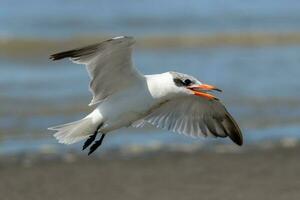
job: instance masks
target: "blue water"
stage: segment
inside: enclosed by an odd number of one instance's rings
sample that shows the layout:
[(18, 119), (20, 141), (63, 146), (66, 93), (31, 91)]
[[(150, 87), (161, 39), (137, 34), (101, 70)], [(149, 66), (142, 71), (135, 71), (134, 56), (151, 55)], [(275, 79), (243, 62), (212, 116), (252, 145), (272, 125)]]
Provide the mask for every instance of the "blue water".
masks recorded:
[[(258, 1), (226, 0), (210, 1), (167, 1), (163, 0), (145, 1), (96, 1), (46, 0), (42, 2), (35, 0), (22, 1), (12, 0), (1, 0), (0, 5), (0, 40), (5, 38), (38, 40), (49, 39), (62, 40), (77, 36), (85, 37), (99, 35), (132, 35), (140, 38), (179, 35), (183, 37), (194, 35), (251, 32), (268, 32), (275, 33), (300, 31), (300, 1), (295, 0), (277, 1), (266, 0)], [(219, 96), (240, 124), (245, 136), (245, 143), (256, 143), (263, 140), (276, 140), (284, 138), (300, 138), (300, 83), (299, 79), (300, 69), (300, 44), (269, 46), (234, 46), (224, 45), (220, 47), (151, 49), (135, 48), (134, 59), (139, 69), (146, 74), (159, 73), (172, 70), (194, 75), (204, 82), (216, 85), (224, 90)], [(25, 58), (27, 60), (7, 58), (0, 44), (0, 153), (10, 153), (26, 151), (37, 151), (47, 145), (60, 149), (68, 148), (56, 142), (45, 128), (54, 125), (64, 123), (79, 119), (92, 110), (87, 106), (91, 97), (88, 88), (89, 79), (83, 66), (75, 65), (67, 61), (51, 62), (45, 59)], [(213, 142), (228, 143), (228, 140), (213, 140), (201, 139), (195, 140), (182, 136), (155, 129), (124, 129), (108, 137), (106, 149), (135, 144), (147, 146), (156, 143), (164, 145), (177, 144), (204, 144)], [(70, 149), (80, 149), (78, 144)]]
[(300, 2), (296, 0), (275, 1), (273, 0), (254, 0), (250, 1), (238, 0), (216, 0), (212, 1), (208, 0), (171, 1), (165, 0), (153, 0), (149, 1), (143, 0), (125, 0), (121, 1), (101, 0), (100, 1), (94, 0), (87, 1), (81, 0), (29, 0), (25, 1), (13, 0), (0, 0), (0, 36), (12, 37), (16, 36), (20, 37), (24, 36), (29, 37), (68, 37), (76, 35), (94, 34), (123, 35), (121, 34), (134, 35), (187, 34), (221, 32), (272, 31), (299, 31), (300, 27)]

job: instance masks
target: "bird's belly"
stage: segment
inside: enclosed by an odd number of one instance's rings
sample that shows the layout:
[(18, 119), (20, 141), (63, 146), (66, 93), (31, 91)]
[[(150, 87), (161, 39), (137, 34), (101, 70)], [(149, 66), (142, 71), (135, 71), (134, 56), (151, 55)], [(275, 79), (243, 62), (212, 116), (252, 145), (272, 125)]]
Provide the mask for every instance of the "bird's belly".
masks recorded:
[(105, 132), (109, 132), (122, 127), (131, 125), (134, 122), (144, 117), (149, 110), (156, 102), (147, 92), (143, 91), (138, 92), (135, 90), (131, 90), (129, 91), (124, 91), (112, 96), (104, 102), (100, 104), (97, 108), (99, 112), (103, 116), (104, 124), (103, 128), (101, 131)]

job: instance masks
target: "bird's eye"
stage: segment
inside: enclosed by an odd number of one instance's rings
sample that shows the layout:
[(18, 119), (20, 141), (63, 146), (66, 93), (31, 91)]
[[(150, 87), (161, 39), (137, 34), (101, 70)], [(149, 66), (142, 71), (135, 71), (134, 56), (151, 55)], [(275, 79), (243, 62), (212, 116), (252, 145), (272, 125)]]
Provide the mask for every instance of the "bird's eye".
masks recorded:
[(184, 84), (188, 86), (189, 85), (193, 82), (189, 79), (185, 79), (187, 80), (184, 80)]

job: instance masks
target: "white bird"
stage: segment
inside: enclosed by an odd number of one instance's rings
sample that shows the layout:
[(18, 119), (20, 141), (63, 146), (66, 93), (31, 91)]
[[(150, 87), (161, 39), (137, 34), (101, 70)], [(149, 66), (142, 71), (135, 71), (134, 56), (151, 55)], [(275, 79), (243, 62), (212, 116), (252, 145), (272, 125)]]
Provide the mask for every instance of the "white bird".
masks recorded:
[(48, 128), (57, 132), (54, 135), (60, 143), (70, 144), (78, 142), (86, 139), (82, 149), (87, 148), (96, 138), (97, 134), (101, 132), (101, 138), (95, 142), (90, 148), (89, 155), (101, 145), (103, 139), (106, 134), (122, 127), (142, 127), (146, 124), (191, 136), (202, 136), (225, 137), (229, 136), (232, 141), (239, 145), (243, 144), (242, 134), (236, 122), (219, 100), (209, 92), (213, 90), (222, 91), (215, 87), (204, 83), (191, 76), (182, 73), (174, 72), (168, 72), (160, 74), (148, 75), (141, 74), (134, 66), (132, 59), (132, 47), (135, 42), (133, 37), (119, 36), (100, 43), (76, 49), (55, 54), (50, 57), (53, 61), (65, 58), (69, 58), (75, 63), (85, 65), (91, 80), (90, 85), (90, 89), (93, 95), (92, 102), (88, 105), (96, 105), (95, 110), (79, 121)]

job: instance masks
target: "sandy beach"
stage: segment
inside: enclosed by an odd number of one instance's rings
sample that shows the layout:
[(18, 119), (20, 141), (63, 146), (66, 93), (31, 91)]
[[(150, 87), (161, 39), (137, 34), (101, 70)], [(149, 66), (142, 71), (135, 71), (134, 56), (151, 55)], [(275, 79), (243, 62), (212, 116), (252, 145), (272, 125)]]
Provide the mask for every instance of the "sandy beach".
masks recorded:
[(240, 153), (219, 153), (204, 151), (191, 153), (165, 152), (156, 153), (151, 155), (126, 158), (118, 157), (82, 156), (67, 160), (57, 159), (51, 159), (33, 163), (23, 162), (18, 163), (14, 162), (9, 163), (2, 159), (0, 167), (0, 189), (1, 199), (13, 200), (68, 199), (76, 200), (89, 199), (174, 199), (196, 200), (203, 199), (241, 199), (245, 200), (260, 199), (266, 200), (285, 199), (293, 200), (300, 199), (300, 161), (299, 157), (300, 146), (290, 148), (277, 148), (265, 150), (253, 150)]

